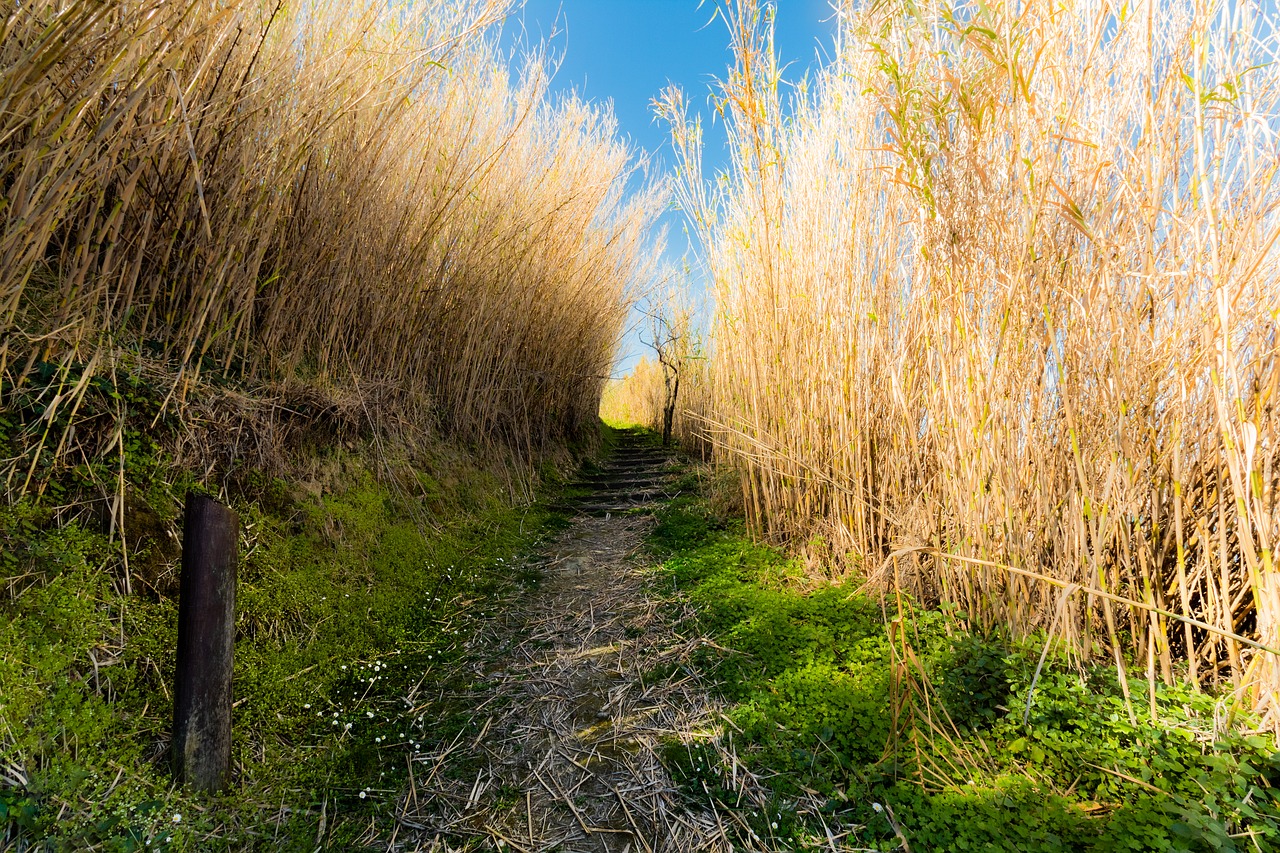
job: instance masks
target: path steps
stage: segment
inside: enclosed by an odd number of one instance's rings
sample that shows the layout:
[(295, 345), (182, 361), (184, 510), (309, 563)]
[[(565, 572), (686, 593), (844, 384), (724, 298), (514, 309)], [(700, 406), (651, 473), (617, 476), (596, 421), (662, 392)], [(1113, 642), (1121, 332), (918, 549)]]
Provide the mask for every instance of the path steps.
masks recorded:
[(655, 502), (669, 499), (677, 495), (673, 485), (681, 466), (672, 452), (656, 445), (647, 436), (629, 431), (618, 432), (616, 448), (598, 469), (581, 477), (574, 485), (591, 490), (587, 497), (560, 505), (563, 510), (590, 516), (604, 516), (648, 510)]
[(469, 736), (411, 758), (412, 782), (397, 804), (400, 833), (387, 849), (444, 853), (466, 850), (559, 851), (566, 853), (725, 853), (734, 848), (718, 815), (689, 807), (667, 774), (659, 754), (672, 737), (700, 739), (719, 717), (719, 704), (688, 671), (688, 661), (705, 640), (675, 633), (672, 601), (655, 596), (643, 546), (659, 503), (674, 494), (681, 465), (672, 455), (635, 434), (623, 432), (611, 457), (580, 480), (572, 524), (529, 560), (543, 578), (468, 644), (468, 666), (475, 667), (476, 684), (452, 698), (475, 708)]

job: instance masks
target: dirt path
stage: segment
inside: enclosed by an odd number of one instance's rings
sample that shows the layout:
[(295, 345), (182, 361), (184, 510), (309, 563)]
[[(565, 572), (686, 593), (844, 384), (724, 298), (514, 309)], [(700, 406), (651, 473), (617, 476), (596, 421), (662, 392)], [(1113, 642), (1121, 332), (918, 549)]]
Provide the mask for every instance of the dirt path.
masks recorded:
[[(663, 741), (677, 735), (687, 740), (710, 728), (719, 711), (716, 701), (672, 664), (684, 661), (700, 640), (678, 637), (646, 587), (642, 540), (653, 522), (651, 511), (670, 491), (679, 463), (628, 435), (601, 472), (587, 479), (594, 491), (579, 508), (574, 523), (534, 558), (543, 575), (542, 583), (472, 643), (479, 683), (475, 697), (475, 733), (411, 761), (413, 781), (400, 802), (401, 827), (392, 849), (432, 851), (491, 849), (604, 853), (731, 850), (721, 817), (686, 807), (657, 757)], [(660, 667), (676, 673), (656, 681), (651, 674)]]

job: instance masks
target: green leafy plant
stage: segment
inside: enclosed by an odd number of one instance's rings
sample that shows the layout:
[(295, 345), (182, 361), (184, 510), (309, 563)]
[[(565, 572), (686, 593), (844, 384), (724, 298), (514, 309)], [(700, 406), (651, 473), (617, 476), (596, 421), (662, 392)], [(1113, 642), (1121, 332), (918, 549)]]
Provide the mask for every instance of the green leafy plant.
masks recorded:
[(953, 637), (947, 653), (936, 663), (938, 693), (953, 722), (974, 727), (989, 725), (1007, 708), (1010, 692), (1006, 660), (1009, 650), (1008, 646), (997, 638), (986, 638), (971, 634), (959, 634)]
[[(800, 846), (833, 820), (857, 827), (860, 843), (872, 849), (899, 850), (904, 836), (915, 849), (934, 851), (1173, 851), (1266, 850), (1280, 842), (1280, 755), (1271, 736), (1219, 727), (1223, 715), (1248, 716), (1229, 695), (1216, 696), (1182, 683), (1157, 686), (1153, 717), (1147, 682), (1133, 679), (1127, 703), (1114, 667), (1082, 665), (1039, 635), (1016, 641), (966, 632), (954, 609), (903, 608), (904, 627), (891, 629), (877, 603), (856, 594), (856, 584), (813, 586), (783, 554), (745, 539), (740, 526), (715, 516), (702, 498), (686, 495), (662, 512), (651, 542), (664, 561), (657, 583), (694, 605), (693, 626), (715, 640), (696, 654), (692, 663), (713, 676), (730, 706), (722, 739), (693, 745), (672, 741), (662, 754), (674, 777), (691, 798), (726, 808), (741, 798), (729, 788), (722, 757), (727, 749), (768, 784), (776, 807), (739, 816), (760, 837)], [(907, 693), (896, 718), (890, 702), (903, 653), (889, 636), (908, 637), (923, 667), (916, 680), (929, 694), (932, 712), (919, 695)], [(815, 793), (828, 799), (818, 811), (796, 807)]]

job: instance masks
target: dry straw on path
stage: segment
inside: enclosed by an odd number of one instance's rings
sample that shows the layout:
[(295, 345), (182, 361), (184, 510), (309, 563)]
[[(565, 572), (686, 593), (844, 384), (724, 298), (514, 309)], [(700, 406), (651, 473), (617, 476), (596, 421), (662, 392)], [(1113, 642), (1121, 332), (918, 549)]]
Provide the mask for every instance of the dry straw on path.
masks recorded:
[[(670, 489), (670, 477), (658, 477), (659, 487), (637, 490), (627, 483), (661, 473), (668, 463), (662, 454), (644, 452), (640, 462), (612, 469), (615, 482), (606, 483), (569, 528), (532, 558), (544, 579), (471, 642), (466, 664), (475, 667), (476, 686), (451, 699), (470, 706), (473, 723), (451, 742), (411, 757), (411, 781), (395, 805), (398, 823), (391, 849), (438, 851), (483, 849), (694, 853), (786, 849), (784, 843), (761, 837), (742, 821), (743, 809), (764, 809), (771, 795), (732, 753), (732, 740), (721, 737), (721, 705), (689, 663), (691, 654), (710, 641), (674, 629), (673, 601), (656, 593), (641, 545), (653, 518), (645, 512)], [(664, 742), (709, 747), (737, 798), (733, 804), (692, 805), (667, 773), (660, 755)], [(409, 701), (428, 703), (441, 700), (428, 685)], [(800, 806), (816, 815), (820, 800)]]

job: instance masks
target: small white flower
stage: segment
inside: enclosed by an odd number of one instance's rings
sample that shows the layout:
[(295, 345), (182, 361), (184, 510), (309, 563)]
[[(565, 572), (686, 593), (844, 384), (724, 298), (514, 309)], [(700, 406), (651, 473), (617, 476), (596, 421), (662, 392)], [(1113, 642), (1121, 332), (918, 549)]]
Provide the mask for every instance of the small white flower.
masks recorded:
[(776, 821), (772, 822), (771, 823), (771, 829), (777, 830), (778, 826), (778, 825)]
[(881, 804), (877, 803), (872, 803), (873, 810), (879, 813), (883, 812), (883, 808)]
[(310, 709), (311, 707), (310, 703), (307, 703), (303, 705), (304, 709)]
[(365, 799), (367, 796), (367, 792), (363, 790), (359, 793), (360, 800), (361, 799)]
[(344, 671), (347, 670), (347, 666), (345, 665), (341, 665), (340, 669)]
[(175, 824), (181, 823), (182, 819), (182, 815), (179, 813), (174, 813), (172, 819)]
[(374, 717), (374, 713), (371, 711), (366, 711), (366, 716), (371, 719)]

